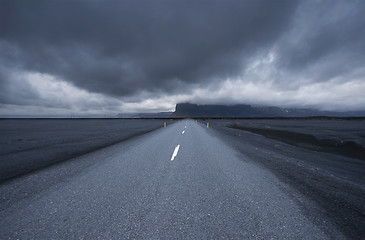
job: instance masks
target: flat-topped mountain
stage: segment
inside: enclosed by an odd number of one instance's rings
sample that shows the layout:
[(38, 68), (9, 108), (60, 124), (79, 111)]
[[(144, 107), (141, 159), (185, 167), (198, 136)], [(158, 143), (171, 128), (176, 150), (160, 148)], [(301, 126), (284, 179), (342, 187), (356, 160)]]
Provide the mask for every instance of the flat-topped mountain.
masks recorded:
[(348, 111), (344, 112), (324, 111), (309, 109), (287, 108), (258, 106), (252, 106), (247, 104), (225, 105), (203, 105), (187, 103), (180, 103), (176, 105), (174, 112), (144, 113), (122, 113), (117, 115), (118, 118), (187, 118), (191, 117), (196, 118), (260, 118), (283, 117), (314, 117), (318, 116), (337, 117), (365, 117), (365, 111)]
[(365, 111), (340, 112), (322, 111), (307, 109), (296, 109), (273, 107), (256, 107), (249, 105), (244, 104), (230, 105), (202, 105), (187, 103), (180, 103), (176, 105), (175, 111), (170, 117), (222, 117), (243, 117), (241, 118), (250, 117), (305, 117), (318, 116), (341, 117), (356, 117), (365, 116)]
[(263, 115), (260, 112), (253, 108), (249, 105), (242, 104), (238, 105), (201, 105), (186, 103), (181, 103), (176, 105), (175, 111), (172, 116), (177, 117), (243, 117), (241, 116), (248, 117), (254, 117)]

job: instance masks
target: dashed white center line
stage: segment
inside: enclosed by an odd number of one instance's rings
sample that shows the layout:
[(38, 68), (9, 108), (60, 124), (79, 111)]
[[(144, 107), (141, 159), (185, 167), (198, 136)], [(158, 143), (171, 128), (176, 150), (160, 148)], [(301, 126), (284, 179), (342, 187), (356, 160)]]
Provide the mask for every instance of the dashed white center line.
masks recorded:
[(179, 150), (180, 145), (178, 145), (176, 146), (171, 158), (171, 161), (173, 161), (175, 157), (176, 157)]
[(185, 131), (186, 130), (182, 131), (182, 134), (186, 133), (185, 132)]

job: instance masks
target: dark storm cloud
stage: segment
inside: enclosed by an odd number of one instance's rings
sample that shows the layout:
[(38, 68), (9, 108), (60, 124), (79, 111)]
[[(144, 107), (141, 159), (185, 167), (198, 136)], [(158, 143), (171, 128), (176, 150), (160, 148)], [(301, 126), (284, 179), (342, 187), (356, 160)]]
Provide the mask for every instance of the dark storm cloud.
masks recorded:
[(110, 112), (119, 111), (171, 110), (176, 102), (189, 101), (200, 103), (242, 103), (302, 107), (336, 110), (358, 109), (365, 110), (365, 70), (365, 0), (310, 0), (306, 1), (286, 0), (153, 0), (108, 1), (96, 0), (29, 0), (2, 0), (0, 6), (0, 110), (6, 110), (9, 114), (33, 112), (37, 109), (45, 113), (59, 107), (57, 114), (70, 110), (97, 113), (106, 109)]
[(360, 0), (356, 1), (339, 1), (325, 0), (314, 3), (311, 1), (304, 1), (298, 9), (288, 31), (283, 37), (279, 43), (280, 65), (278, 66), (298, 74), (302, 71), (308, 71), (308, 68), (315, 66), (315, 74), (312, 75), (314, 81), (325, 81), (329, 79), (340, 75), (344, 75), (351, 71), (364, 66), (365, 58), (365, 30), (364, 26), (365, 22), (365, 1)]
[(236, 75), (244, 66), (246, 57), (271, 45), (286, 29), (297, 6), (296, 1), (233, 1), (106, 1), (1, 1), (0, 43), (5, 50), (1, 57), (1, 63), (9, 65), (16, 69), (50, 74), (70, 82), (83, 89), (115, 96), (130, 96), (140, 91), (177, 91), (186, 84), (197, 84)]

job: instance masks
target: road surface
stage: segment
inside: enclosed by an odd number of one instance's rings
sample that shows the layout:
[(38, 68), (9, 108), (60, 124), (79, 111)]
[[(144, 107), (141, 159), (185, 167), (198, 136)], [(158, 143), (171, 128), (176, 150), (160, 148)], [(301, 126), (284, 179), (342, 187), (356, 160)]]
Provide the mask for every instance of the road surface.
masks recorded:
[[(298, 204), (284, 188), (284, 184), (268, 171), (249, 161), (224, 142), (209, 128), (192, 120), (184, 120), (139, 137), (137, 139), (88, 154), (72, 161), (63, 163), (8, 182), (0, 186), (1, 197), (0, 220), (0, 239), (124, 239), (128, 238), (147, 239), (217, 239), (225, 238), (236, 239), (341, 239), (345, 237), (328, 223), (327, 230), (331, 229), (331, 234), (316, 225), (303, 214)], [(88, 160), (94, 163), (88, 165)]]

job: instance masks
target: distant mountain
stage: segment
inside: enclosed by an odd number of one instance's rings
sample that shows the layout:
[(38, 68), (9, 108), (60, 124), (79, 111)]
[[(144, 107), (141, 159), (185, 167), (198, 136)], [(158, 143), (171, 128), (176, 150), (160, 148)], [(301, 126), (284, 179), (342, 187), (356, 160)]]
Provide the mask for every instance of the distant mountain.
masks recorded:
[(233, 105), (202, 105), (187, 103), (180, 103), (176, 105), (175, 112), (170, 116), (175, 117), (242, 117), (307, 117), (318, 116), (341, 117), (365, 117), (365, 111), (332, 112), (330, 111), (321, 111), (309, 109), (293, 109), (289, 108), (269, 107), (254, 107), (250, 105), (243, 104)]
[(116, 116), (118, 118), (181, 118), (189, 117), (204, 118), (256, 118), (279, 117), (314, 117), (318, 116), (337, 117), (365, 117), (365, 111), (348, 111), (344, 112), (326, 111), (322, 111), (310, 109), (284, 108), (276, 107), (258, 107), (245, 104), (229, 105), (202, 105), (187, 103), (180, 103), (176, 105), (175, 112), (142, 113), (121, 113)]
[(174, 117), (243, 117), (241, 116), (248, 117), (254, 117), (263, 115), (260, 112), (253, 108), (249, 105), (239, 104), (241, 105), (231, 105), (233, 106), (225, 105), (201, 105), (186, 103), (181, 103), (176, 105), (175, 112), (171, 115)]

